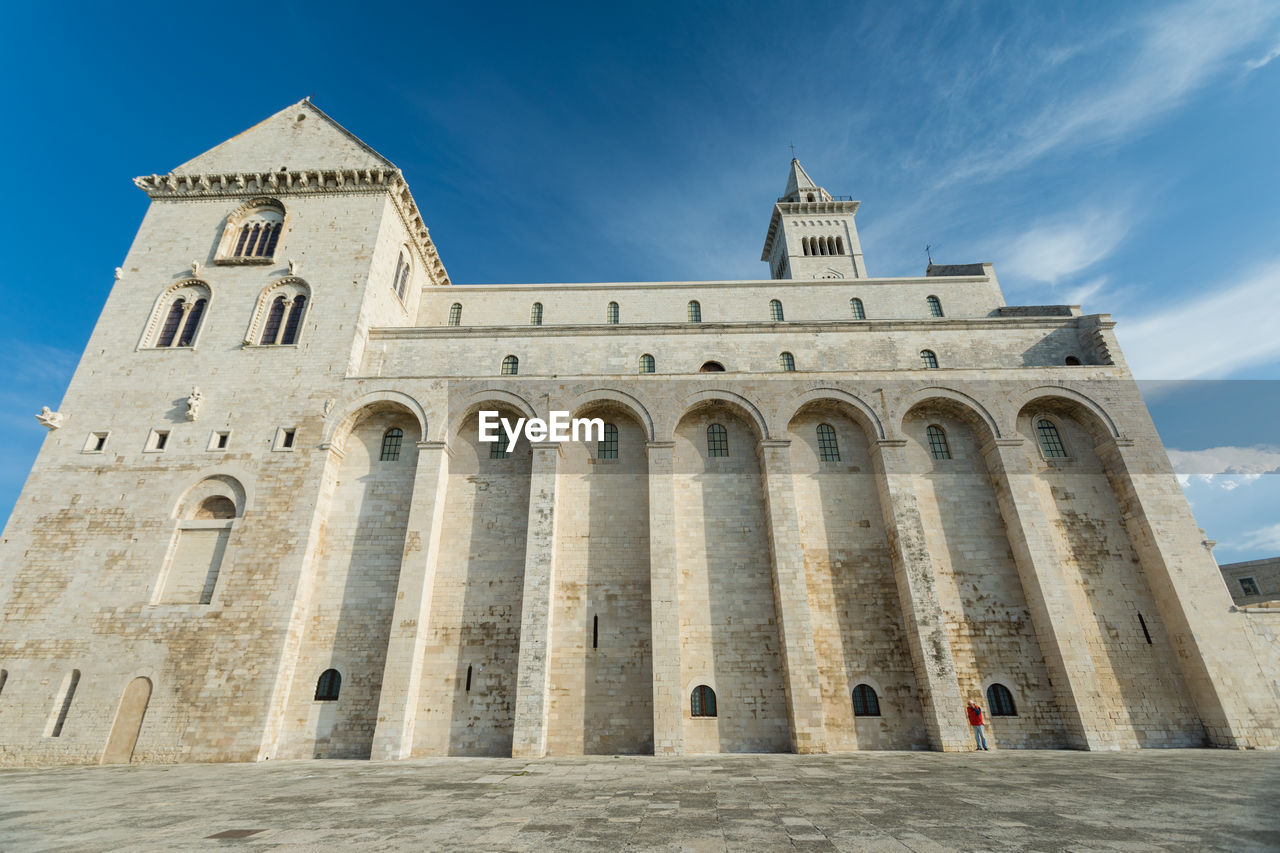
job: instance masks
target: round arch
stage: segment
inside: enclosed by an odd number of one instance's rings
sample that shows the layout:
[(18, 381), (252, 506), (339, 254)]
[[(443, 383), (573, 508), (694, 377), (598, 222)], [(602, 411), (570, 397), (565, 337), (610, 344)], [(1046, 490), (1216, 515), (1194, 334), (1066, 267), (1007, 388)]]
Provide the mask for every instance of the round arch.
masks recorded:
[(580, 394), (570, 405), (571, 416), (576, 417), (584, 410), (595, 404), (602, 403), (613, 403), (630, 412), (643, 427), (648, 441), (653, 441), (655, 434), (654, 422), (646, 407), (636, 398), (623, 392), (612, 389), (600, 388)]
[(340, 416), (327, 418), (321, 446), (342, 442), (346, 438), (360, 421), (372, 414), (397, 409), (402, 409), (413, 415), (418, 422), (419, 440), (425, 440), (427, 436), (428, 420), (422, 407), (416, 399), (402, 392), (390, 390), (384, 390), (367, 393), (346, 404)]
[(137, 347), (142, 348), (152, 346), (155, 342), (158, 330), (163, 321), (164, 309), (171, 304), (172, 299), (182, 290), (190, 291), (182, 295), (195, 299), (203, 298), (207, 301), (204, 313), (206, 317), (211, 313), (213, 299), (213, 292), (209, 284), (202, 279), (189, 277), (176, 282), (165, 288), (154, 301), (149, 321), (144, 328)]
[(235, 518), (243, 518), (247, 507), (249, 495), (239, 478), (226, 473), (213, 473), (199, 478), (182, 489), (180, 493), (173, 498), (171, 514), (171, 518), (187, 520), (192, 519), (202, 502), (212, 497), (225, 497), (235, 505)]
[(962, 392), (940, 386), (930, 386), (916, 390), (902, 401), (902, 414), (897, 420), (897, 430), (901, 435), (905, 421), (913, 411), (926, 405), (932, 405), (954, 412), (978, 431), (979, 447), (994, 439), (1004, 437), (997, 422), (987, 408), (974, 398)]
[(746, 398), (735, 393), (719, 389), (707, 389), (687, 396), (680, 401), (679, 408), (680, 413), (675, 419), (671, 436), (664, 440), (674, 440), (674, 430), (683, 419), (696, 410), (710, 404), (721, 403), (738, 410), (755, 429), (757, 440), (764, 440), (771, 437), (767, 422), (756, 405)]
[(784, 408), (779, 409), (777, 423), (788, 426), (804, 408), (813, 404), (824, 402), (834, 403), (852, 417), (863, 429), (870, 442), (885, 438), (882, 422), (870, 405), (852, 393), (836, 388), (822, 387), (808, 390), (794, 396), (783, 404)]
[(1120, 433), (1110, 415), (1097, 403), (1086, 395), (1068, 387), (1047, 385), (1031, 388), (1018, 397), (1014, 408), (1015, 422), (1029, 409), (1038, 405), (1050, 409), (1067, 409), (1073, 411), (1084, 411), (1090, 416), (1085, 419), (1085, 425), (1094, 435), (1095, 440), (1099, 443), (1108, 439), (1120, 437)]
[(442, 437), (446, 440), (458, 433), (466, 419), (477, 412), (487, 404), (500, 403), (514, 409), (521, 415), (527, 418), (537, 417), (536, 411), (530, 403), (521, 396), (510, 391), (492, 388), (471, 393), (449, 408), (457, 410), (457, 415), (450, 415), (446, 435)]

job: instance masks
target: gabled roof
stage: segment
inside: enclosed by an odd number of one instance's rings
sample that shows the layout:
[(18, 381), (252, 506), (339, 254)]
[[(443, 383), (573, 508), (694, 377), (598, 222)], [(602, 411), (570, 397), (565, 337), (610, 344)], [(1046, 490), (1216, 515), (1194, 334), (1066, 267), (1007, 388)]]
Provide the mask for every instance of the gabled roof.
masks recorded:
[(795, 195), (802, 189), (816, 189), (817, 186), (808, 175), (797, 159), (793, 158), (791, 162), (787, 185), (782, 197), (789, 198)]
[(396, 169), (392, 163), (328, 116), (307, 98), (280, 111), (239, 134), (175, 168), (173, 174), (209, 174), (289, 171), (315, 169)]

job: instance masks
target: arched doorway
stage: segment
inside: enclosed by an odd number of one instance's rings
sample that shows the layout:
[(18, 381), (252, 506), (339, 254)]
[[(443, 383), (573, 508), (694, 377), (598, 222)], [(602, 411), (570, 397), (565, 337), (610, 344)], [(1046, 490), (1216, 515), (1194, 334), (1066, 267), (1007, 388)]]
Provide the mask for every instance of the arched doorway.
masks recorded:
[(147, 677), (138, 677), (131, 680), (124, 690), (101, 762), (103, 764), (128, 764), (131, 759), (145, 715), (152, 690), (152, 682)]

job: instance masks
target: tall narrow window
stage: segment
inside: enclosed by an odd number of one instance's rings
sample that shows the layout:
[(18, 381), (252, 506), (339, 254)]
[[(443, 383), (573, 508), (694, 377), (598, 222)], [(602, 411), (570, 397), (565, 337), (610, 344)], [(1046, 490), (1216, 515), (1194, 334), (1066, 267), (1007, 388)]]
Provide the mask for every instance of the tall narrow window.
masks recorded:
[(604, 423), (603, 439), (597, 443), (597, 459), (617, 459), (619, 448), (619, 434), (616, 425), (609, 423)]
[(840, 457), (836, 433), (830, 424), (824, 423), (817, 426), (817, 436), (821, 461), (832, 462), (840, 462)]
[(156, 343), (156, 347), (167, 347), (172, 346), (184, 313), (185, 300), (179, 298), (173, 302)]
[(1016, 706), (1010, 690), (1002, 684), (996, 683), (987, 688), (987, 696), (989, 709), (991, 717), (1006, 717), (1017, 716)]
[(606, 311), (606, 322), (609, 324), (619, 324), (619, 305), (615, 302), (609, 302)]
[(850, 301), (851, 311), (853, 319), (858, 320), (865, 320), (866, 316), (862, 300), (858, 298), (852, 298)]
[(836, 237), (836, 254), (843, 255), (845, 254), (844, 246), (842, 237)]
[(539, 302), (534, 302), (531, 309), (530, 321), (531, 325), (538, 326), (542, 325), (543, 319), (543, 305)]
[(698, 323), (702, 321), (700, 303), (695, 300), (691, 300), (688, 304), (688, 321), (694, 323)]
[(1040, 448), (1045, 458), (1067, 458), (1067, 453), (1056, 425), (1047, 419), (1041, 417), (1036, 424), (1036, 432)]
[(926, 430), (930, 453), (932, 458), (941, 460), (952, 458), (947, 437), (942, 427), (938, 425), (929, 425)]
[(708, 457), (729, 457), (729, 452), (726, 427), (718, 423), (709, 425), (707, 429), (707, 435)]
[(0, 668), (0, 694), (2, 694), (5, 685), (7, 681), (8, 675), (8, 671)]
[(473, 669), (472, 665), (468, 665), (465, 680), (465, 692), (470, 692), (472, 684), (472, 679)]
[(769, 302), (770, 318), (772, 322), (782, 322), (784, 319), (783, 308), (781, 302), (775, 298)]
[(803, 255), (807, 256), (811, 254), (810, 249), (809, 239), (809, 237), (802, 238), (802, 249)]
[(460, 303), (453, 303), (450, 308), (448, 318), (448, 325), (452, 327), (460, 326), (460, 324), (462, 313), (462, 307)]
[(717, 717), (716, 699), (714, 691), (708, 685), (700, 685), (695, 687), (691, 695), (691, 716), (696, 717)]
[(407, 291), (408, 283), (411, 272), (411, 261), (406, 250), (402, 250), (398, 257), (397, 265), (393, 280), (393, 289), (397, 296), (403, 301)]
[(853, 707), (855, 717), (877, 717), (881, 716), (876, 692), (872, 687), (866, 684), (859, 684), (853, 690)]
[(1153, 644), (1152, 638), (1144, 618), (1141, 613), (1138, 613), (1138, 620), (1146, 642), (1149, 646)]
[(518, 358), (513, 355), (508, 355), (503, 359), (501, 370), (501, 375), (517, 375), (519, 365)]
[(505, 459), (510, 457), (509, 440), (504, 431), (499, 430), (495, 441), (489, 444), (490, 451), (489, 456), (490, 459)]
[(335, 701), (339, 698), (341, 682), (341, 676), (337, 670), (332, 668), (324, 671), (319, 677), (314, 697), (315, 701)]
[(643, 374), (646, 373), (655, 373), (656, 367), (655, 357), (650, 354), (645, 354), (640, 357), (639, 364), (639, 372)]
[(942, 307), (939, 298), (931, 295), (927, 297), (927, 302), (931, 317), (942, 317), (944, 316)]
[(785, 372), (794, 372), (796, 369), (795, 360), (792, 353), (784, 351), (779, 356), (779, 364), (781, 369)]
[(921, 350), (920, 354), (923, 364), (926, 369), (936, 369), (940, 366), (935, 352), (931, 350)]
[(592, 640), (592, 648), (594, 649), (598, 648), (598, 615), (593, 615)]
[(261, 341), (261, 345), (272, 345), (276, 343), (284, 315), (285, 309), (285, 295), (280, 295), (274, 299), (268, 314)]
[(301, 323), (305, 314), (307, 299), (305, 295), (296, 295), (293, 301), (280, 343), (284, 345), (294, 345), (297, 341)]
[(208, 300), (202, 298), (196, 301), (189, 312), (178, 341), (177, 346), (182, 347), (192, 346), (197, 335), (205, 308)]
[(403, 431), (398, 428), (390, 428), (384, 434), (381, 448), (380, 461), (399, 461), (403, 437)]
[(59, 737), (63, 730), (80, 678), (80, 673), (79, 669), (74, 669), (64, 677), (58, 700), (53, 709), (45, 730), (45, 737)]

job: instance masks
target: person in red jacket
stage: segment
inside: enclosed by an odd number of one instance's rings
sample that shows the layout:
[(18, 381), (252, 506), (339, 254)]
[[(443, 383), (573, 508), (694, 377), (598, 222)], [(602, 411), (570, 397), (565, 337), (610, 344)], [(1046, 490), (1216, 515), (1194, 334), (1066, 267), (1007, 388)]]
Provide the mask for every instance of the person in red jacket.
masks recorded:
[(973, 701), (970, 701), (967, 706), (967, 715), (969, 724), (972, 726), (977, 747), (977, 750), (988, 751), (984, 730), (984, 719), (983, 712), (980, 706)]

